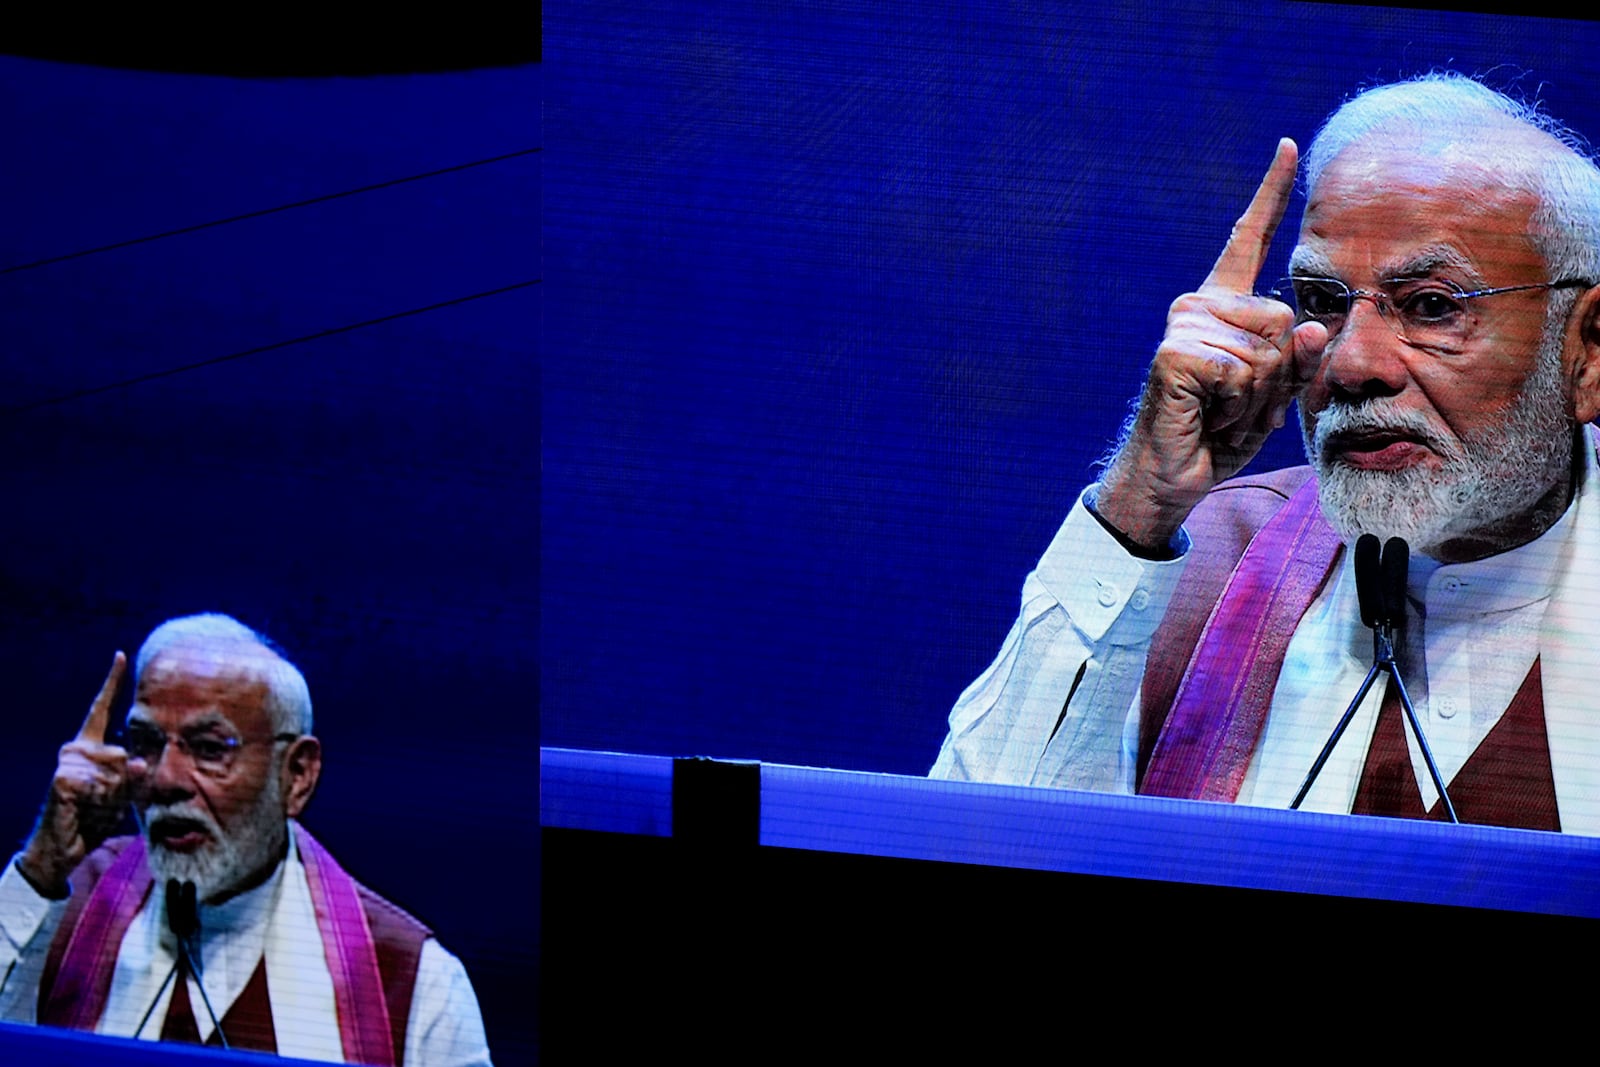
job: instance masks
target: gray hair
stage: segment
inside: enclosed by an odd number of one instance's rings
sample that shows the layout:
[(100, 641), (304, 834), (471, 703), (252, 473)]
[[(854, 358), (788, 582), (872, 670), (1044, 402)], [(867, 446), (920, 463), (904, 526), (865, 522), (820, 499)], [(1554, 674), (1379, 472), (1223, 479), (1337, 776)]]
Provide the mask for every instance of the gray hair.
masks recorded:
[[(1328, 119), (1311, 144), (1306, 161), (1307, 189), (1314, 190), (1326, 167), (1345, 149), (1368, 136), (1397, 129), (1423, 136), (1433, 143), (1479, 145), (1484, 166), (1503, 175), (1510, 186), (1524, 188), (1537, 198), (1530, 238), (1554, 279), (1579, 278), (1600, 282), (1600, 173), (1582, 138), (1532, 105), (1527, 105), (1456, 72), (1438, 72), (1364, 91), (1345, 103)], [(1498, 148), (1492, 136), (1496, 131), (1520, 134), (1512, 144)]]
[(142, 676), (148, 664), (162, 652), (176, 645), (211, 645), (228, 644), (254, 646), (267, 654), (243, 657), (240, 664), (267, 685), (266, 707), (275, 733), (311, 734), (313, 725), (312, 706), (305, 677), (270, 639), (233, 618), (219, 613), (206, 613), (171, 619), (156, 627), (143, 642), (135, 657), (135, 678)]

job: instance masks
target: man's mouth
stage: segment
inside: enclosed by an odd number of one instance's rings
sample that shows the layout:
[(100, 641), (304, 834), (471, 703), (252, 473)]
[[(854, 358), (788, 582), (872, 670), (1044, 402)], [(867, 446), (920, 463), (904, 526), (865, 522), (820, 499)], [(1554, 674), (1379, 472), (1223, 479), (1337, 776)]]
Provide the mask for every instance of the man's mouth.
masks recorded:
[(1425, 439), (1408, 431), (1388, 429), (1368, 429), (1364, 430), (1336, 432), (1330, 436), (1324, 446), (1324, 456), (1330, 461), (1365, 470), (1395, 471), (1407, 468), (1421, 461), (1433, 451)]
[(209, 841), (211, 836), (207, 827), (197, 820), (180, 817), (161, 817), (151, 822), (149, 829), (150, 844), (181, 853), (191, 853)]

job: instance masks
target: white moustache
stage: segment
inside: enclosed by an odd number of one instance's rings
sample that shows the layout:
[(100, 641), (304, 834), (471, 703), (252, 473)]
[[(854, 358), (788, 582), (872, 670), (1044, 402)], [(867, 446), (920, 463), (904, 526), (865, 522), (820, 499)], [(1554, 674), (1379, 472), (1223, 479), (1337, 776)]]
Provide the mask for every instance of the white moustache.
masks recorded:
[(182, 820), (198, 824), (216, 840), (220, 841), (222, 837), (221, 829), (213, 817), (199, 805), (193, 802), (184, 802), (176, 804), (152, 804), (144, 811), (144, 824), (146, 828), (146, 839), (150, 837), (150, 829), (163, 819)]

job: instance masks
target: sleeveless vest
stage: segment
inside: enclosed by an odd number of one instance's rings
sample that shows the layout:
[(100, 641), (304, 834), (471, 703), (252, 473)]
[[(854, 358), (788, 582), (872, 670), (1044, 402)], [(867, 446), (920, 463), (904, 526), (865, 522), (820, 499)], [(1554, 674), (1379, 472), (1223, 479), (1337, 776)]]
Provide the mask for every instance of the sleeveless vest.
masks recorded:
[[(1231, 802), (1236, 798), (1263, 729), (1290, 637), (1329, 576), (1342, 545), (1321, 515), (1309, 467), (1299, 467), (1222, 484), (1205, 499), (1185, 524), (1193, 540), (1192, 556), (1152, 644), (1143, 681), (1138, 779), (1139, 793)], [(1526, 779), (1510, 797), (1472, 797), (1473, 821), (1543, 829), (1558, 829), (1549, 752), (1521, 743), (1530, 736), (1545, 737), (1537, 661), (1513, 704), (1515, 727), (1493, 730), (1456, 778), (1460, 789), (1481, 791), (1517, 777)], [(1417, 793), (1414, 806), (1404, 790), (1374, 790), (1371, 765), (1364, 774), (1356, 812), (1425, 816)], [(1388, 743), (1391, 768), (1397, 763), (1388, 732), (1378, 735), (1367, 761), (1373, 762), (1380, 742)], [(1521, 805), (1521, 796), (1541, 797), (1538, 804)], [(1459, 812), (1464, 802), (1451, 791)]]
[[(352, 879), (298, 823), (294, 828), (334, 989), (338, 1023), (345, 1061), (400, 1067), (422, 945), (433, 935), (421, 922)], [(124, 837), (108, 841), (83, 861), (71, 878), (72, 895), (61, 924), (51, 944), (40, 983), (38, 1018), (39, 1023), (93, 1032), (104, 1010), (123, 936), (151, 893), (154, 883), (141, 837)]]

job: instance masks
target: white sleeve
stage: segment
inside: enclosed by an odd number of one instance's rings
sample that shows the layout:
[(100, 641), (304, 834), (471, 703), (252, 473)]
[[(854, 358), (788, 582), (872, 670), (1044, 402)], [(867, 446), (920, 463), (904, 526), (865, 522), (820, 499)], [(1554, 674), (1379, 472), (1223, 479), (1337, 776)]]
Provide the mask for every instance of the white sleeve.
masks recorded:
[(492, 1067), (479, 1005), (465, 970), (459, 959), (442, 948), (435, 939), (429, 938), (422, 946), (408, 1024), (404, 1062), (410, 1067)]
[(0, 873), (0, 1021), (30, 1023), (36, 1022), (39, 986), (50, 943), (65, 913), (66, 900), (53, 901), (39, 895), (16, 867), (14, 856)]
[(1023, 588), (1021, 612), (995, 661), (959, 698), (950, 716), (950, 730), (930, 775), (934, 777), (1132, 793), (1137, 753), (1140, 684), (1150, 640), (1165, 613), (1187, 557), (1188, 536), (1180, 532), (1175, 546), (1182, 555), (1171, 561), (1146, 561), (1130, 555), (1084, 506), (1094, 487), (1081, 495)]

